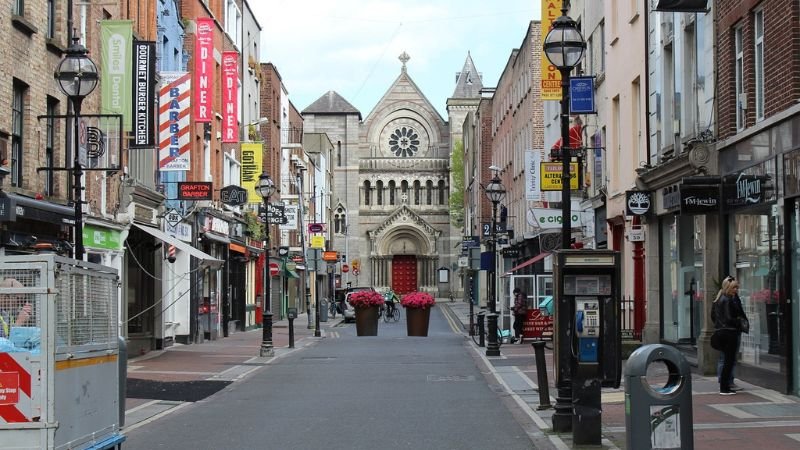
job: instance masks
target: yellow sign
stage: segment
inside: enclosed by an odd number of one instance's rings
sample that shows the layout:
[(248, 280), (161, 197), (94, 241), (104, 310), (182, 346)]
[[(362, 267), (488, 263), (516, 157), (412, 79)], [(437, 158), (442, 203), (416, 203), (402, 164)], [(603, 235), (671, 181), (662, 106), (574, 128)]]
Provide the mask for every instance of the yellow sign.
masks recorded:
[(241, 143), (241, 154), (242, 158), (241, 171), (241, 185), (247, 192), (247, 199), (248, 203), (261, 203), (262, 199), (257, 193), (256, 188), (263, 166), (263, 143), (258, 142), (252, 143)]
[[(562, 191), (562, 162), (546, 162), (540, 164), (541, 191)], [(578, 179), (579, 175), (578, 170), (578, 163), (570, 163), (570, 190), (578, 190)]]
[[(562, 96), (561, 77), (559, 70), (551, 64), (544, 51), (542, 49), (541, 56), (541, 96), (542, 100), (555, 100), (560, 101)], [(544, 43), (545, 38), (552, 27), (552, 22), (561, 15), (562, 0), (545, 0), (541, 2), (542, 7), (541, 24), (541, 42)]]
[(316, 249), (324, 249), (325, 247), (325, 240), (324, 236), (320, 236), (316, 235), (315, 236), (311, 236), (310, 243), (311, 243), (310, 247)]

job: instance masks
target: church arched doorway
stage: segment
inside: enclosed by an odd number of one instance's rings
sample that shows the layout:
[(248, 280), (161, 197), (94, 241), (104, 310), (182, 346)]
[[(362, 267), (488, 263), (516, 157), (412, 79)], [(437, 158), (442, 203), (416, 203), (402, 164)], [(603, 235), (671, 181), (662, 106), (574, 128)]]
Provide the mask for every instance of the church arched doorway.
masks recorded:
[(417, 260), (415, 255), (395, 255), (392, 259), (392, 290), (399, 295), (405, 294), (411, 292), (417, 291)]

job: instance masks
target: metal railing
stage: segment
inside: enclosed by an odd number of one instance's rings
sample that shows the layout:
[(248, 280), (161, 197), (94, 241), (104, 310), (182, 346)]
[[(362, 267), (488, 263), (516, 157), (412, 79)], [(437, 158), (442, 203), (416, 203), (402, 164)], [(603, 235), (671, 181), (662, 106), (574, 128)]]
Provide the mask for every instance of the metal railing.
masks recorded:
[(621, 320), (621, 336), (623, 340), (631, 340), (642, 341), (642, 327), (636, 325), (635, 314), (635, 304), (636, 302), (633, 297), (622, 297), (621, 302), (620, 314)]

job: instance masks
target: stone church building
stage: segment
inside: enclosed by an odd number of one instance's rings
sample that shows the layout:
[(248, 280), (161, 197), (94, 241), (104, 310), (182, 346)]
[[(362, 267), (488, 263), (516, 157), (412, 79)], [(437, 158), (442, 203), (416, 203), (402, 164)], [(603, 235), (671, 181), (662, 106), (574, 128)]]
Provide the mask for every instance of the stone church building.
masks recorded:
[[(400, 294), (418, 290), (446, 296), (450, 290), (460, 290), (456, 273), (462, 232), (451, 224), (449, 212), (450, 176), (450, 156), (455, 140), (461, 138), (461, 125), (470, 108), (477, 108), (480, 97), (481, 80), (469, 55), (457, 79), (453, 98), (447, 100), (449, 120), (445, 120), (413, 81), (407, 70), (408, 55), (404, 52), (399, 58), (402, 63), (400, 74), (366, 117), (336, 92), (329, 91), (302, 111), (305, 133), (326, 133), (334, 144), (332, 208), (333, 249), (346, 256), (346, 262), (359, 268), (357, 276), (353, 271), (342, 274), (342, 286), (349, 282), (354, 286), (372, 286), (380, 290), (390, 287)], [(440, 272), (447, 272), (448, 283), (440, 283), (440, 276)]]

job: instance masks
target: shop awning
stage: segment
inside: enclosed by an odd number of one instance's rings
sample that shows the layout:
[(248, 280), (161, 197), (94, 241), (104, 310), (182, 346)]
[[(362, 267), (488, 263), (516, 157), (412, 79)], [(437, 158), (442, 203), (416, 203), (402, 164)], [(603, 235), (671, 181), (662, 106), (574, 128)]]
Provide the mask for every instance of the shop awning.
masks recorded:
[(160, 230), (155, 228), (141, 225), (134, 223), (133, 225), (139, 229), (147, 233), (166, 244), (174, 245), (178, 250), (186, 252), (190, 255), (199, 259), (201, 267), (206, 266), (212, 268), (218, 268), (225, 264), (223, 260), (217, 259), (197, 249), (173, 236), (171, 236)]
[(528, 266), (537, 262), (543, 259), (551, 253), (547, 252), (544, 252), (514, 267), (510, 269), (506, 272), (508, 274)]

